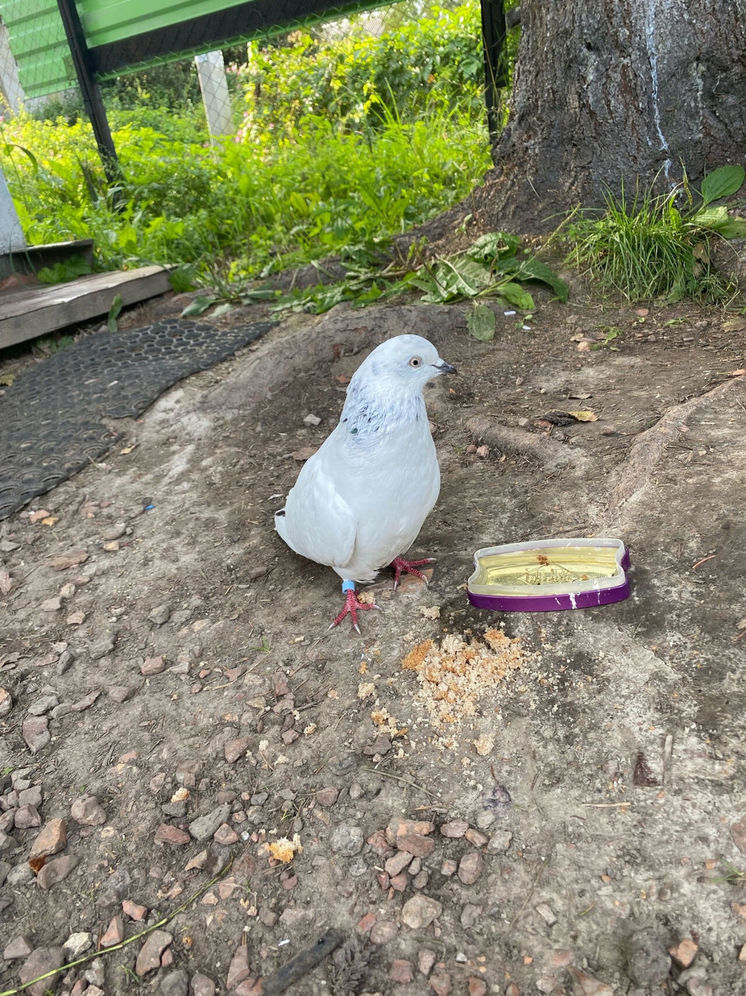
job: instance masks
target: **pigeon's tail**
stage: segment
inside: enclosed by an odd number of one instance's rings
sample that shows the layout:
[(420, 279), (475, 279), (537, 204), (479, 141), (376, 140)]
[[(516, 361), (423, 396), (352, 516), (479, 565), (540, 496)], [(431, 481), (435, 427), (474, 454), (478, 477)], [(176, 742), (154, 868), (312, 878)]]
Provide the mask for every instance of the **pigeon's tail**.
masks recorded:
[(287, 531), (287, 522), (285, 514), (285, 507), (277, 511), (274, 517), (274, 521), (275, 529), (288, 546), (292, 546), (288, 538)]

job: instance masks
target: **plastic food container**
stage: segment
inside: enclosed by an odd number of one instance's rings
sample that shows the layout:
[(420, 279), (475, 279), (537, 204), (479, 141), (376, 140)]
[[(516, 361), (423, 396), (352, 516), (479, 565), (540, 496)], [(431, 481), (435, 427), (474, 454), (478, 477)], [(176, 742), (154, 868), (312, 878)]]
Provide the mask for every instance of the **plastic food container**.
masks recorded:
[(630, 588), (626, 573), (629, 566), (629, 553), (621, 540), (610, 538), (563, 538), (502, 545), (477, 550), (474, 557), (475, 569), (467, 582), (467, 594), (470, 602), (479, 608), (503, 611), (546, 611), (594, 607), (620, 601), (628, 597)]

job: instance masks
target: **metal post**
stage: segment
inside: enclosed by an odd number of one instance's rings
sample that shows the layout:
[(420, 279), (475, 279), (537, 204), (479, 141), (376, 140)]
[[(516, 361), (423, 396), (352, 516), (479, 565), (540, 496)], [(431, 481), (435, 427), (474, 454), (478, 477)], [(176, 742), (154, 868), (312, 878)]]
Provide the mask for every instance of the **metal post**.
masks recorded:
[(491, 148), (495, 148), (499, 134), (499, 110), (500, 102), (499, 91), (506, 84), (503, 50), (506, 37), (506, 26), (503, 0), (481, 0), (481, 13), (485, 75), (485, 99)]
[(85, 108), (91, 122), (99, 152), (107, 179), (111, 186), (117, 186), (121, 181), (121, 174), (119, 164), (99, 86), (96, 82), (82, 24), (74, 0), (57, 0), (59, 10), (82, 95)]

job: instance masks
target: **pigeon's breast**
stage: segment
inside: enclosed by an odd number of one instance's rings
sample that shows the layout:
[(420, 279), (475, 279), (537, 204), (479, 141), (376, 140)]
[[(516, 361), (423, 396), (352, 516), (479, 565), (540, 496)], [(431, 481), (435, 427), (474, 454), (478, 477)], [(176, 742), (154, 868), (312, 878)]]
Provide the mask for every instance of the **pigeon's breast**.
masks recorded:
[(346, 434), (345, 447), (349, 472), (339, 488), (343, 498), (354, 511), (356, 520), (356, 539), (351, 561), (346, 566), (346, 576), (354, 580), (371, 580), (378, 568), (386, 565), (409, 548), (418, 534), (439, 493), (440, 477), (436, 454), (427, 419), (423, 418), (387, 431), (383, 430), (358, 438), (353, 434)]

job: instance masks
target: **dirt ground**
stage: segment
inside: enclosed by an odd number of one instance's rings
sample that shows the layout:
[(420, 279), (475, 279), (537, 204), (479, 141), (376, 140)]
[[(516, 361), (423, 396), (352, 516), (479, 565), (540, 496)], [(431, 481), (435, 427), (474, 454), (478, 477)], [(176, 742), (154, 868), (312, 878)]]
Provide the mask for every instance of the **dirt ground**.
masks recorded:
[[(0, 524), (0, 990), (5, 993), (63, 963), (79, 963), (31, 987), (33, 993), (186, 993), (419, 994), (746, 994), (745, 600), (744, 595), (746, 408), (743, 317), (694, 306), (643, 309), (598, 303), (576, 287), (568, 305), (544, 300), (527, 323), (499, 311), (496, 340), (481, 344), (466, 333), (466, 306), (428, 307), (412, 303), (292, 318), (235, 358), (174, 386), (139, 420), (116, 423), (123, 437), (107, 457)], [(410, 578), (395, 595), (386, 570), (372, 588), (383, 611), (363, 613), (360, 637), (346, 624), (326, 631), (342, 602), (337, 575), (292, 554), (273, 531), (273, 516), (299, 470), (304, 448), (317, 446), (337, 421), (347, 379), (372, 345), (403, 331), (427, 335), (459, 372), (425, 392), (442, 470), (442, 491), (412, 552), (437, 557), (429, 588)], [(497, 614), (471, 608), (464, 592), (475, 549), (499, 543), (570, 536), (619, 536), (631, 550), (631, 597), (615, 605), (573, 612)], [(507, 665), (484, 672), (488, 630)], [(574, 422), (551, 413), (592, 410), (597, 421)], [(416, 663), (429, 651), (435, 684)]]

